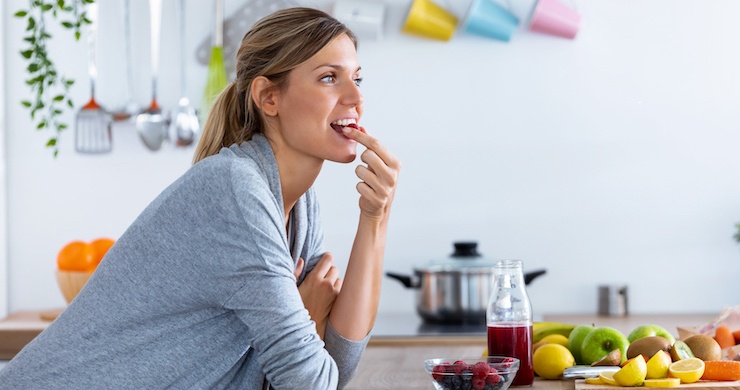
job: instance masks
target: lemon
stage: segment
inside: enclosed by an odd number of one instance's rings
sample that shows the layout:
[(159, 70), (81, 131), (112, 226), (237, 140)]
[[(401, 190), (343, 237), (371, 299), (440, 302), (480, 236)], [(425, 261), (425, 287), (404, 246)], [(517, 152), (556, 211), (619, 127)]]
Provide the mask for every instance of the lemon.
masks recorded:
[(535, 373), (542, 378), (547, 379), (556, 379), (561, 377), (565, 369), (575, 364), (575, 359), (569, 350), (563, 345), (553, 343), (541, 346), (534, 352), (532, 362)]
[(704, 372), (705, 366), (704, 361), (698, 358), (687, 358), (675, 362), (670, 365), (669, 370), (670, 375), (676, 378), (679, 378), (681, 383), (694, 383), (700, 379)]
[(672, 359), (668, 353), (662, 350), (658, 350), (647, 362), (647, 372), (646, 379), (660, 379), (668, 377), (668, 371), (669, 367), (672, 363)]
[(645, 387), (660, 388), (674, 387), (679, 386), (680, 382), (679, 378), (663, 378), (661, 379), (647, 379), (643, 382)]
[(647, 372), (647, 365), (643, 356), (639, 355), (628, 361), (627, 364), (613, 375), (613, 379), (621, 386), (641, 386), (645, 379)]
[(598, 377), (589, 377), (585, 378), (585, 384), (598, 385), (605, 384), (605, 382)]
[(481, 356), (483, 357), (487, 357), (489, 356), (488, 353), (488, 349), (486, 346), (483, 351)]
[(568, 338), (565, 336), (561, 334), (552, 334), (547, 336), (546, 336), (539, 341), (543, 343), (548, 344), (553, 343), (562, 345), (566, 347), (567, 347), (568, 343)]
[(605, 371), (607, 372), (600, 372), (598, 378), (605, 383), (611, 385), (618, 385), (616, 381), (614, 380), (613, 376), (615, 372), (609, 371)]

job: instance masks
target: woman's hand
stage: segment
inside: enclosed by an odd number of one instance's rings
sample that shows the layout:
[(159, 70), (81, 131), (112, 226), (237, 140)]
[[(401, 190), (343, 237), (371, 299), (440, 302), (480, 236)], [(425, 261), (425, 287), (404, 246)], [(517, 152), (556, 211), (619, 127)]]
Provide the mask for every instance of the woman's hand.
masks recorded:
[(356, 129), (344, 126), (343, 131), (345, 135), (368, 148), (361, 155), (361, 159), (367, 166), (360, 165), (355, 169), (356, 174), (362, 181), (357, 184), (357, 189), (361, 196), (359, 202), (361, 212), (364, 216), (376, 219), (382, 219), (388, 217), (395, 193), (397, 181), (401, 165), (398, 159), (385, 148), (378, 140), (366, 133), (365, 128)]
[[(323, 340), (329, 314), (338, 295), (341, 289), (343, 280), (339, 277), (339, 270), (333, 263), (333, 256), (327, 252), (322, 257), (313, 269), (308, 273), (298, 289), (305, 307), (308, 311), (311, 318), (316, 324), (318, 334)], [(305, 264), (304, 260), (300, 257), (295, 271), (296, 279), (300, 276)]]

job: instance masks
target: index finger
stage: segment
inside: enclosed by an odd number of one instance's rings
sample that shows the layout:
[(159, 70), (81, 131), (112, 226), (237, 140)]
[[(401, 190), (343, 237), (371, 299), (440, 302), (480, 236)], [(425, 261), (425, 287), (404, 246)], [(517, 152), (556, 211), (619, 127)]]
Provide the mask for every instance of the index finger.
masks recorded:
[(348, 126), (342, 127), (343, 134), (347, 137), (356, 141), (367, 148), (372, 150), (388, 164), (392, 158), (392, 156), (389, 152), (377, 139), (366, 133), (365, 129), (361, 127), (358, 129)]

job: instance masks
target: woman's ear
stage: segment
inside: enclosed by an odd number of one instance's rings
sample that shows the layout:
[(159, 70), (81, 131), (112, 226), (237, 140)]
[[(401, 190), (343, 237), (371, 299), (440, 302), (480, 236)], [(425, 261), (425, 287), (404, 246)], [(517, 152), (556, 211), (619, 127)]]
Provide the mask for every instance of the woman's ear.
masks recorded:
[(276, 94), (276, 90), (273, 83), (270, 80), (263, 76), (259, 76), (252, 81), (250, 93), (252, 100), (260, 111), (267, 116), (277, 116)]

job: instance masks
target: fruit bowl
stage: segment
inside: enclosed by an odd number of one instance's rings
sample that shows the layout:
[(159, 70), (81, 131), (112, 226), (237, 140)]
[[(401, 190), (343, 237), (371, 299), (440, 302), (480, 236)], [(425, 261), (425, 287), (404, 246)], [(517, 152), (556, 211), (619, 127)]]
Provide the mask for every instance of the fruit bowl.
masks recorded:
[(502, 356), (491, 356), (487, 357), (445, 358), (427, 359), (424, 363), (426, 372), (430, 375), (433, 384), (437, 390), (453, 390), (462, 389), (485, 390), (506, 390), (510, 386), (519, 367), (519, 359)]
[(56, 275), (59, 286), (62, 293), (67, 302), (70, 303), (84, 286), (92, 274), (92, 272), (70, 271), (66, 271), (58, 270)]

